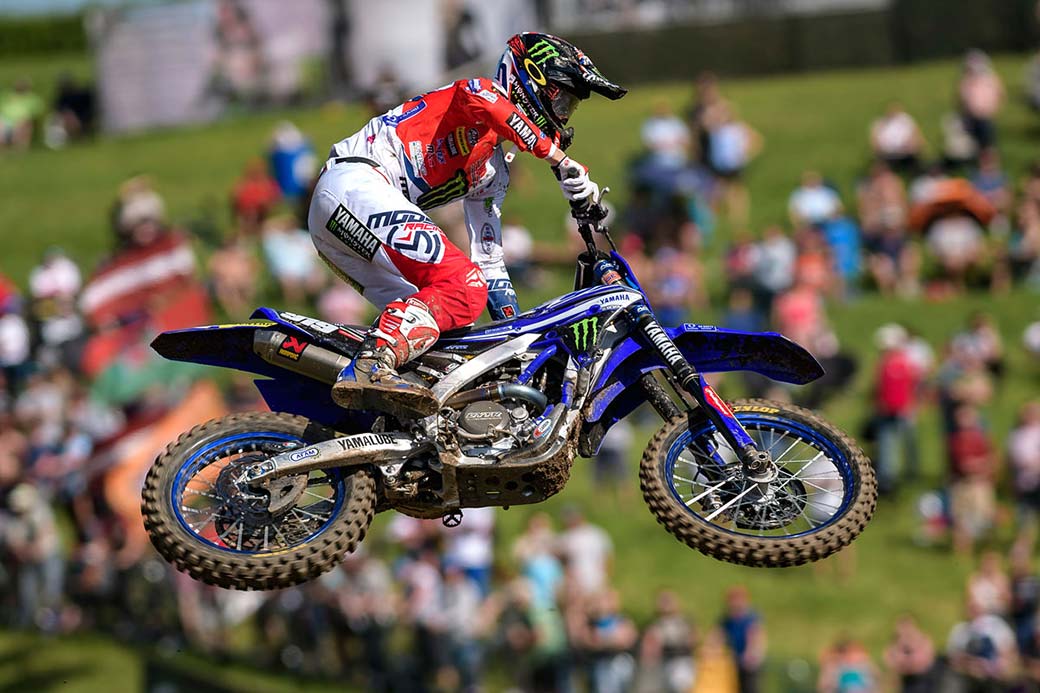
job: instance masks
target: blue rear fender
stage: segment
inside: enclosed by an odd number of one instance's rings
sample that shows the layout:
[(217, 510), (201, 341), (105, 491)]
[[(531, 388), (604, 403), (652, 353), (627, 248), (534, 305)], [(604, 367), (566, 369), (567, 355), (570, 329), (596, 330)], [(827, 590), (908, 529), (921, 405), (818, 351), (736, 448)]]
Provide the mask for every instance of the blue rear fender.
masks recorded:
[[(356, 412), (348, 412), (333, 403), (329, 385), (268, 363), (254, 352), (254, 333), (259, 329), (275, 329), (304, 341), (332, 345), (333, 338), (346, 339), (343, 335), (323, 334), (329, 324), (306, 318), (295, 323), (285, 318), (289, 313), (281, 314), (265, 307), (253, 314), (254, 320), (244, 323), (203, 326), (162, 332), (151, 343), (153, 350), (167, 359), (238, 370), (262, 376), (253, 381), (270, 409), (303, 416), (340, 431), (368, 430), (369, 417), (358, 417)], [(344, 327), (350, 332), (357, 328)]]

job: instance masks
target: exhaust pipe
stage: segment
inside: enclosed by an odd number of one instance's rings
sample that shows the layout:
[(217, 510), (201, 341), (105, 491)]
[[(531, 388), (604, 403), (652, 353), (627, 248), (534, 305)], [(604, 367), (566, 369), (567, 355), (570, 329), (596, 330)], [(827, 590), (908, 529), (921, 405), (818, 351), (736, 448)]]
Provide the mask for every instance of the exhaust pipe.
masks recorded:
[(258, 330), (254, 333), (253, 350), (261, 359), (270, 364), (311, 378), (331, 385), (335, 382), (341, 370), (352, 361), (349, 357), (319, 346), (302, 337), (292, 336), (282, 332), (273, 330)]

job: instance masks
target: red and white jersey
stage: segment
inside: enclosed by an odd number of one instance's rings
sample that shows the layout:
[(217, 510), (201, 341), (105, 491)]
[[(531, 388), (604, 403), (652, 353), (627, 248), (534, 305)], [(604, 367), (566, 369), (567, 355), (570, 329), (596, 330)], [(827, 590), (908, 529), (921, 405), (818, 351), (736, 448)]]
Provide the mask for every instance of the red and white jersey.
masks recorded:
[(544, 159), (556, 152), (556, 144), (512, 104), (496, 83), (486, 77), (462, 80), (414, 98), (380, 116), (373, 118), (361, 131), (333, 145), (329, 158), (356, 156), (369, 158), (381, 165), (388, 176), (395, 178), (405, 196), (423, 210), (435, 208), (464, 197), (486, 194), (489, 185), (501, 171), (496, 170), (493, 157), (502, 167), (498, 144), (503, 139), (513, 142), (519, 149)]

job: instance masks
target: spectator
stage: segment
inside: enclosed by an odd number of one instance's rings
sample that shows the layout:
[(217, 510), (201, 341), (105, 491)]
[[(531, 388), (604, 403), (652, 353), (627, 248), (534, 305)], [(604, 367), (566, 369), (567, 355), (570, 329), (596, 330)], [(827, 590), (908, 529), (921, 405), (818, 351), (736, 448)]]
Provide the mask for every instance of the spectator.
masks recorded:
[(1009, 579), (1002, 566), (1001, 556), (996, 551), (988, 551), (981, 556), (977, 571), (969, 576), (966, 589), (967, 597), (982, 611), (1004, 617), (1009, 613), (1011, 598), (1011, 587)]
[(522, 690), (567, 692), (572, 690), (571, 680), (572, 656), (568, 647), (566, 625), (554, 603), (537, 605), (532, 599), (529, 582), (521, 578), (508, 583), (506, 595), (493, 594), (489, 600), (489, 617), (497, 623), (506, 659), (515, 665), (514, 681), (526, 685)]
[(640, 650), (640, 665), (644, 672), (644, 687), (649, 690), (664, 691), (668, 693), (685, 693), (690, 690), (694, 682), (696, 672), (694, 667), (693, 654), (697, 644), (696, 631), (691, 621), (681, 613), (679, 599), (675, 593), (666, 590), (658, 593), (655, 618), (644, 632)]
[(969, 600), (966, 607), (967, 619), (953, 627), (949, 636), (946, 651), (955, 682), (969, 691), (981, 691), (998, 690), (1010, 683), (1016, 671), (1018, 660), (1014, 635), (1010, 628), (1000, 617), (988, 613)]
[(647, 289), (659, 320), (665, 326), (676, 326), (688, 320), (691, 308), (704, 308), (706, 303), (701, 276), (701, 268), (697, 260), (669, 245), (660, 247), (653, 257), (653, 270), (647, 282)]
[(30, 332), (26, 323), (20, 312), (14, 309), (15, 304), (12, 300), (6, 306), (0, 305), (0, 369), (3, 373), (5, 381), (14, 386), (20, 384), (30, 364), (31, 350)]
[(760, 680), (766, 654), (766, 635), (760, 616), (751, 608), (749, 591), (741, 586), (729, 588), (726, 595), (725, 611), (720, 621), (720, 627), (725, 636), (725, 640), (736, 662), (739, 693), (755, 693), (760, 690)]
[(1017, 520), (1016, 524), (1019, 529), (1019, 541), (1023, 541), (1027, 549), (1035, 546), (1038, 517), (1040, 513), (1040, 400), (1034, 400), (1021, 405), (1016, 424), (1009, 434), (1006, 445), (1008, 463), (1017, 506)]
[(830, 351), (831, 333), (828, 327), (824, 303), (820, 292), (809, 282), (799, 277), (796, 284), (777, 298), (773, 306), (773, 324), (777, 331), (816, 354)]
[(236, 183), (232, 192), (231, 206), (237, 234), (243, 237), (254, 237), (258, 235), (264, 222), (281, 196), (277, 183), (268, 173), (263, 159), (255, 158), (248, 162), (243, 171), (242, 178)]
[(1035, 289), (1040, 286), (1040, 204), (1024, 200), (1019, 203), (1008, 241), (1005, 255), (998, 259), (1007, 265), (1003, 269), (1005, 276), (997, 278), (1005, 283), (1003, 287), (998, 284), (997, 288), (1006, 288), (1013, 282), (1026, 282)]
[(558, 541), (553, 531), (550, 518), (544, 513), (535, 513), (530, 517), (526, 528), (514, 543), (512, 550), (513, 557), (520, 565), (520, 572), (529, 583), (528, 587), (529, 597), (533, 608), (555, 608), (557, 595), (564, 578), (563, 567), (555, 553), (555, 546)]
[(463, 523), (455, 527), (443, 527), (445, 542), (444, 558), (447, 563), (463, 573), (477, 587), (481, 599), (490, 593), (491, 586), (496, 509), (492, 507), (467, 509)]
[(999, 379), (1005, 370), (1004, 348), (1000, 333), (991, 316), (984, 312), (978, 311), (972, 314), (969, 319), (968, 328), (954, 337), (954, 348), (970, 354), (981, 362), (993, 377)]
[(155, 189), (152, 179), (146, 175), (138, 175), (124, 181), (120, 186), (116, 201), (113, 207), (113, 226), (120, 244), (132, 246), (144, 246), (155, 236), (159, 234), (165, 223), (165, 202)]
[(926, 377), (931, 374), (935, 366), (935, 354), (933, 349), (927, 340), (911, 328), (906, 328), (908, 336), (906, 347), (906, 351), (919, 372)]
[(862, 242), (860, 229), (850, 217), (843, 215), (826, 221), (822, 227), (823, 238), (826, 243), (836, 279), (839, 283), (841, 297), (848, 298), (857, 294), (857, 289), (862, 270)]
[(46, 251), (40, 264), (31, 271), (29, 280), (30, 294), (34, 301), (56, 300), (65, 302), (72, 301), (80, 290), (82, 283), (81, 273), (75, 263), (59, 248), (53, 247)]
[(7, 497), (7, 505), (11, 514), (3, 524), (2, 540), (8, 552), (14, 557), (19, 609), (16, 623), (23, 628), (35, 625), (45, 632), (54, 632), (58, 629), (62, 597), (64, 565), (57, 526), (50, 505), (34, 486), (24, 482), (15, 487)]
[(347, 325), (362, 325), (368, 321), (367, 317), (370, 310), (370, 305), (355, 289), (344, 282), (334, 281), (328, 284), (317, 300), (318, 313), (321, 319), (334, 324)]
[(308, 231), (299, 228), (290, 217), (271, 218), (263, 224), (262, 247), (266, 264), (280, 287), (283, 299), (290, 305), (301, 305), (305, 299), (316, 294), (325, 282), (326, 276), (319, 268), (318, 257)]
[(1008, 223), (1007, 218), (1011, 211), (1012, 196), (1007, 177), (1003, 170), (999, 154), (995, 148), (991, 147), (979, 151), (977, 166), (970, 179), (971, 184), (987, 199), (996, 211), (998, 216), (992, 223), (1003, 229), (1005, 233)]
[[(725, 252), (724, 264), (727, 287), (730, 290), (741, 288), (752, 290), (757, 289), (756, 271), (759, 266), (759, 258), (760, 248), (754, 241), (747, 231), (736, 230), (730, 240), (730, 244)], [(767, 267), (763, 262), (763, 268)]]
[(1040, 359), (1040, 321), (1035, 321), (1026, 326), (1022, 335), (1022, 345), (1033, 359)]
[(868, 269), (875, 284), (883, 294), (913, 295), (918, 289), (919, 258), (915, 247), (910, 241), (907, 234), (907, 222), (909, 210), (903, 182), (887, 165), (877, 161), (872, 167), (870, 174), (859, 186), (857, 191), (860, 220), (863, 229)]
[(765, 322), (764, 317), (755, 307), (753, 294), (747, 288), (737, 287), (730, 292), (727, 308), (721, 321), (721, 325), (727, 329), (751, 332), (763, 331)]
[(373, 691), (391, 691), (391, 670), (388, 648), (390, 631), (396, 621), (397, 596), (393, 589), (391, 574), (386, 565), (380, 560), (367, 554), (359, 549), (347, 556), (341, 566), (340, 574), (343, 581), (335, 592), (338, 596), (338, 606), (350, 630), (361, 642), (364, 662), (367, 678), (366, 689)]
[(1034, 112), (1040, 111), (1040, 54), (1036, 54), (1030, 61), (1026, 71), (1025, 84), (1025, 96), (1030, 106)]
[(956, 430), (954, 419), (955, 410), (962, 404), (980, 407), (988, 404), (993, 395), (993, 384), (992, 377), (982, 361), (974, 351), (966, 349), (953, 340), (947, 347), (947, 355), (940, 367), (936, 377), (939, 396), (940, 413), (944, 432), (948, 435)]
[(79, 350), (78, 346), (84, 333), (83, 322), (76, 309), (76, 300), (82, 285), (81, 275), (77, 266), (59, 248), (52, 248), (45, 253), (41, 263), (31, 271), (29, 281), (33, 316), (39, 325), (40, 340), (48, 348), (57, 351), (56, 360), (65, 366), (74, 367), (78, 365)]
[(967, 130), (963, 116), (957, 112), (950, 112), (943, 115), (940, 125), (943, 137), (943, 153), (941, 165), (949, 170), (963, 169), (975, 161), (978, 153), (978, 146), (971, 133)]
[(973, 139), (979, 152), (996, 144), (995, 119), (1004, 101), (1004, 90), (1001, 80), (994, 70), (988, 56), (980, 50), (972, 50), (965, 56), (962, 75), (958, 85), (958, 93), (959, 107), (966, 131)]
[(251, 312), (257, 291), (257, 281), (259, 274), (259, 265), (254, 254), (244, 241), (233, 238), (229, 238), (222, 247), (212, 254), (208, 263), (208, 269), (211, 277), (213, 292), (218, 302), (227, 315), (244, 317)]
[(881, 353), (875, 376), (874, 395), (874, 411), (871, 425), (873, 436), (877, 443), (875, 459), (878, 471), (879, 490), (884, 494), (896, 491), (900, 471), (909, 480), (915, 479), (918, 473), (917, 433), (915, 421), (919, 400), (923, 374), (906, 349), (910, 335), (900, 325), (888, 324), (879, 328), (875, 334), (875, 343)]
[(438, 567), (439, 559), (435, 551), (426, 548), (401, 568), (399, 578), (403, 584), (404, 594), (403, 612), (405, 623), (411, 627), (414, 656), (412, 677), (415, 687), (423, 687), (429, 678), (443, 676), (442, 668), (446, 662), (445, 641), (438, 632), (442, 616), (442, 577)]
[[(977, 409), (969, 404), (962, 404), (954, 412), (954, 432), (950, 435), (951, 471), (950, 496), (955, 548), (959, 553), (968, 554), (976, 542), (991, 530), (995, 517), (995, 483), (996, 463), (995, 452), (989, 436), (983, 427)], [(976, 604), (979, 609), (984, 605)]]
[(703, 166), (710, 166), (711, 155), (710, 148), (710, 140), (708, 134), (708, 123), (715, 119), (714, 110), (725, 106), (725, 102), (719, 90), (717, 77), (713, 73), (705, 71), (699, 74), (695, 81), (694, 87), (695, 93), (693, 102), (687, 111), (687, 123), (695, 145), (697, 149), (698, 159)]
[(798, 252), (795, 268), (796, 282), (806, 285), (821, 294), (829, 296), (837, 293), (840, 286), (840, 281), (835, 272), (835, 264), (829, 248), (820, 230), (816, 228), (802, 228), (796, 236), (796, 245)]
[(750, 211), (750, 195), (742, 180), (743, 172), (763, 146), (763, 136), (739, 118), (732, 106), (721, 104), (706, 115), (709, 169), (719, 180), (718, 200), (725, 208), (731, 222), (740, 228), (748, 223)]
[(902, 172), (914, 173), (919, 167), (925, 143), (923, 136), (916, 122), (900, 102), (891, 102), (888, 106), (885, 114), (873, 122), (870, 129), (870, 141), (872, 150), (876, 158), (892, 168)]
[(445, 565), (438, 626), (439, 636), (446, 650), (445, 659), (449, 671), (448, 678), (438, 677), (438, 682), (445, 688), (468, 692), (478, 690), (482, 653), (478, 639), (481, 629), (480, 609), (482, 600), (481, 585), (470, 578), (462, 566), (449, 562)]
[(316, 169), (316, 158), (311, 144), (297, 127), (289, 121), (281, 121), (273, 132), (268, 153), (269, 165), (282, 196), (292, 204), (308, 194)]
[(867, 651), (859, 642), (843, 637), (820, 656), (820, 671), (817, 689), (819, 693), (875, 693), (880, 690), (879, 675)]
[(1028, 652), (1034, 644), (1037, 625), (1037, 611), (1040, 606), (1040, 577), (1032, 566), (1031, 546), (1016, 546), (1010, 553), (1011, 568), (1010, 595), (1010, 622), (1014, 630), (1017, 643), (1022, 652)]
[(578, 594), (587, 595), (597, 593), (606, 588), (611, 570), (613, 547), (610, 537), (603, 529), (588, 522), (577, 508), (571, 507), (564, 510), (562, 514), (565, 528), (558, 538), (557, 548), (563, 558), (568, 577), (572, 579)]
[(26, 78), (16, 80), (11, 91), (0, 92), (0, 149), (7, 147), (23, 150), (28, 149), (32, 142), (37, 121), (44, 113), (44, 102), (32, 90), (31, 82)]
[[(720, 628), (713, 628), (706, 633), (695, 660), (696, 677), (691, 693), (742, 693), (745, 689), (741, 688), (740, 675), (732, 653), (727, 647), (726, 633)], [(758, 690), (752, 687), (746, 690)]]
[(620, 599), (616, 590), (605, 588), (598, 592), (589, 594), (587, 598), (587, 609), (577, 613), (572, 639), (585, 655), (588, 665), (589, 693), (622, 693), (627, 690), (634, 676), (635, 668), (631, 652), (639, 635), (635, 625), (620, 612)]
[(63, 73), (58, 80), (57, 92), (52, 107), (52, 116), (47, 129), (47, 145), (56, 148), (60, 148), (70, 141), (76, 140), (93, 133), (95, 126), (96, 107), (94, 89), (83, 85), (70, 73)]
[(681, 170), (687, 163), (690, 145), (690, 134), (687, 127), (666, 101), (659, 101), (654, 104), (652, 115), (644, 121), (641, 130), (642, 142), (648, 153), (649, 162), (656, 168), (673, 171)]
[(774, 298), (794, 285), (797, 256), (797, 247), (791, 238), (787, 236), (779, 225), (771, 225), (764, 230), (762, 239), (755, 253), (755, 276), (758, 287), (762, 294), (761, 303), (766, 310), (771, 308)]
[(930, 693), (936, 689), (936, 680), (937, 671), (934, 645), (930, 637), (921, 630), (913, 616), (905, 615), (900, 617), (896, 624), (892, 640), (884, 652), (885, 665), (898, 679), (899, 693)]
[(945, 293), (954, 292), (960, 293), (966, 289), (970, 278), (973, 273), (980, 271), (985, 258), (984, 253), (984, 230), (975, 218), (965, 214), (957, 214), (940, 218), (931, 223), (927, 231), (926, 240), (926, 247), (938, 262), (944, 283), (937, 283), (935, 288), (941, 290)]
[(797, 228), (806, 225), (819, 225), (837, 215), (842, 209), (842, 204), (838, 193), (831, 187), (826, 184), (820, 174), (814, 171), (806, 171), (802, 177), (801, 185), (793, 191), (789, 199), (788, 209), (792, 225)]

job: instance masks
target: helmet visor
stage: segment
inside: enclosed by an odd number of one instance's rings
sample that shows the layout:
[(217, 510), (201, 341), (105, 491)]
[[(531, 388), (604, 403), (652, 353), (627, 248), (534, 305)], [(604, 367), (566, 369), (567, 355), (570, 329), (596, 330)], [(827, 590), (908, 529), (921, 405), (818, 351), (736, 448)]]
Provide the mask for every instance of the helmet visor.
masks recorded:
[(550, 99), (550, 103), (554, 116), (562, 123), (567, 123), (569, 119), (576, 109), (580, 102), (579, 98), (565, 89), (557, 87), (556, 92)]

